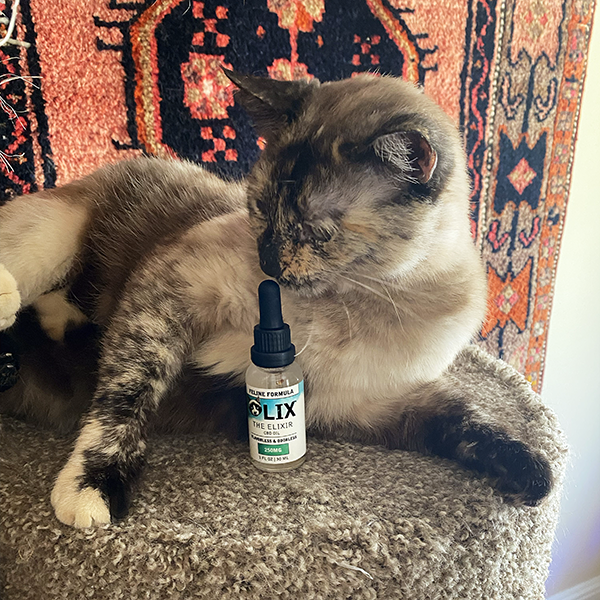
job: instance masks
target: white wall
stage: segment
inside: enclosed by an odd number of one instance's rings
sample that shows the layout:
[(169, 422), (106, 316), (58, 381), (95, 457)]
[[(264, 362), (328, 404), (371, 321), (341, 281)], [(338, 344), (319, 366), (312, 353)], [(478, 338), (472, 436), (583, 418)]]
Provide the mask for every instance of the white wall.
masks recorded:
[[(545, 373), (542, 391), (542, 398), (557, 414), (571, 446), (572, 458), (566, 481), (561, 514), (547, 588), (548, 597), (600, 575), (600, 22), (597, 14), (596, 25), (593, 33), (577, 141), (570, 198), (568, 202), (565, 228), (559, 259), (554, 301), (551, 317)], [(599, 592), (587, 598), (600, 598)]]

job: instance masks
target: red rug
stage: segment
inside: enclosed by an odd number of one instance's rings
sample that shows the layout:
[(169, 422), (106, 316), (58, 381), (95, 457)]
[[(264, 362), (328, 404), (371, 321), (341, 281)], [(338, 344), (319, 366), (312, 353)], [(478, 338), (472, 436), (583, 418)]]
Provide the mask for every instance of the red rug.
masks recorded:
[[(147, 153), (187, 157), (227, 175), (242, 176), (259, 153), (259, 143), (245, 114), (233, 102), (232, 89), (218, 67), (222, 64), (240, 71), (286, 79), (304, 77), (337, 79), (368, 71), (394, 74), (422, 84), (462, 129), (472, 177), (472, 233), (486, 261), (490, 288), (488, 315), (479, 344), (516, 367), (540, 391), (555, 274), (569, 188), (575, 138), (594, 4), (593, 0), (454, 0), (442, 3), (436, 0), (110, 0), (21, 0), (12, 43), (0, 47), (0, 151), (3, 198), (61, 184), (88, 173), (104, 163)], [(0, 7), (10, 17), (10, 2)]]

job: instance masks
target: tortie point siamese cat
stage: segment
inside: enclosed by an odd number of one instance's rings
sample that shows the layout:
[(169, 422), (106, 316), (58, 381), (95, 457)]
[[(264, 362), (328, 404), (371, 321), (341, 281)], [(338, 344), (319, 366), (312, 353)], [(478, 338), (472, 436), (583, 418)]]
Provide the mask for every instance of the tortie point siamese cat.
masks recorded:
[(245, 372), (258, 316), (257, 286), (267, 276), (280, 283), (285, 318), (291, 327), (307, 387), (307, 428), (317, 434), (447, 457), (484, 476), (508, 501), (535, 506), (550, 492), (552, 476), (547, 462), (448, 389), (442, 374), (479, 329), (486, 307), (486, 278), (471, 237), (468, 213), (469, 182), (459, 134), (445, 113), (417, 87), (395, 78), (363, 76), (331, 83), (278, 81), (226, 72), (238, 88), (237, 96), (268, 143), (246, 181), (225, 181), (190, 162), (145, 157), (105, 167), (80, 181), (9, 201), (0, 210), (0, 327), (4, 341), (20, 349), (21, 371), (18, 383), (0, 395), (0, 410), (67, 430), (80, 419), (80, 432), (72, 454), (58, 476), (50, 498), (58, 520), (78, 528), (101, 524), (126, 516), (132, 487), (142, 468), (149, 432), (158, 422), (172, 430), (228, 430), (235, 435), (246, 430)]

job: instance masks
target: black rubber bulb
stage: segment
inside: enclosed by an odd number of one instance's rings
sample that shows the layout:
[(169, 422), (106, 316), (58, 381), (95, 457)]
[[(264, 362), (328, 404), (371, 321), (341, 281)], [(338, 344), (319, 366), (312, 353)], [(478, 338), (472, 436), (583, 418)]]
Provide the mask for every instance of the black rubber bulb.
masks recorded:
[(265, 280), (260, 284), (258, 289), (260, 317), (260, 329), (267, 330), (282, 329), (284, 326), (281, 304), (281, 298), (279, 285), (275, 281), (269, 280)]

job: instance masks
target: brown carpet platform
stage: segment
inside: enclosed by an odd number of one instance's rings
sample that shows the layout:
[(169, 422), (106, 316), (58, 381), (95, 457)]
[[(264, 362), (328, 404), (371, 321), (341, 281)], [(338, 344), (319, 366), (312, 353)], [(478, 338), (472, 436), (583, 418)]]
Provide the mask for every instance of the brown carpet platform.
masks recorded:
[(129, 519), (97, 529), (74, 530), (56, 521), (49, 500), (52, 483), (68, 455), (72, 442), (5, 417), (0, 423), (0, 596), (1, 600), (94, 599), (269, 599), (543, 600), (567, 451), (555, 417), (515, 369), (471, 346), (458, 357), (448, 374), (453, 386), (473, 402), (489, 408), (510, 433), (531, 445), (550, 460), (557, 482), (556, 490), (538, 508), (514, 507), (504, 502), (486, 483), (448, 461), (407, 452), (329, 441), (309, 440), (309, 459), (299, 470), (286, 474), (262, 474), (250, 464), (246, 446), (216, 439), (160, 437), (152, 440), (145, 476), (135, 497)]

